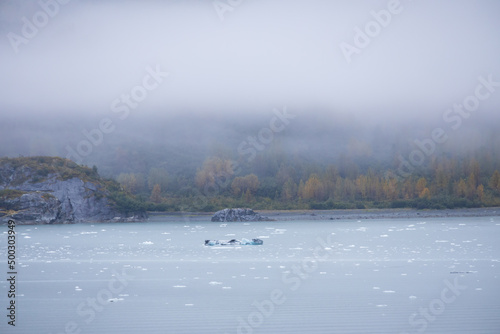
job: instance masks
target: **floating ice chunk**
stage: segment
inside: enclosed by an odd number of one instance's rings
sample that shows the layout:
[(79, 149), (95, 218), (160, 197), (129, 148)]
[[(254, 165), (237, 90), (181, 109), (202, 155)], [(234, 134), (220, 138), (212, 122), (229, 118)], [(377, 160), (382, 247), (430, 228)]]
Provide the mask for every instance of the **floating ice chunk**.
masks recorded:
[(184, 285), (177, 285), (173, 286), (173, 288), (186, 288), (186, 286)]
[(386, 234), (382, 235), (379, 236), (384, 238), (389, 236)]
[(82, 291), (82, 290), (79, 286), (75, 286), (75, 291)]
[(111, 298), (106, 301), (110, 302), (119, 302), (124, 300), (124, 298)]
[(384, 290), (383, 293), (395, 293), (395, 291), (391, 290)]
[(410, 298), (408, 299), (413, 299), (411, 300), (416, 299), (417, 299), (417, 297), (413, 295), (412, 295), (408, 297)]
[(376, 307), (387, 307), (387, 304), (378, 304), (380, 305), (376, 305)]
[(211, 285), (221, 285), (222, 283), (223, 282), (212, 281), (208, 283)]
[(150, 245), (155, 244), (153, 242), (149, 241), (145, 241), (140, 244), (146, 245)]

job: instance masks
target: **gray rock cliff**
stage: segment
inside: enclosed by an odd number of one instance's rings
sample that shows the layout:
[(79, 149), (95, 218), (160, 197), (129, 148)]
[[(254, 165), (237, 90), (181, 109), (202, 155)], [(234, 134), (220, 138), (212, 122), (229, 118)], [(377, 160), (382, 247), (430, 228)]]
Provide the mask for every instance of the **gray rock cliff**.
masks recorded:
[[(101, 181), (97, 174), (92, 175), (92, 169), (79, 166), (68, 160), (57, 158), (44, 157), (39, 164), (35, 158), (17, 158), (22, 160), (9, 159), (3, 158), (0, 162), (0, 216), (2, 220), (9, 218), (15, 219), (19, 224), (38, 224), (69, 223), (99, 221), (130, 221), (141, 220), (146, 217), (145, 213), (123, 214), (116, 209), (112, 200), (108, 197), (110, 192)], [(62, 166), (54, 166), (62, 163)]]

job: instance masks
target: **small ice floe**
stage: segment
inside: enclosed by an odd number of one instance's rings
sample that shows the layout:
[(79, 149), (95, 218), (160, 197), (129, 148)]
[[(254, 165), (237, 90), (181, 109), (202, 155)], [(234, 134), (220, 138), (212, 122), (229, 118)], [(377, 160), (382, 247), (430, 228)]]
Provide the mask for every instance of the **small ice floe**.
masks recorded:
[(376, 307), (387, 307), (387, 304), (378, 304), (380, 305), (376, 305)]
[(275, 229), (273, 233), (272, 231), (272, 234), (283, 234), (288, 230), (286, 229)]
[(111, 298), (106, 301), (108, 302), (119, 302), (124, 300), (124, 298)]
[(153, 242), (149, 241), (145, 241), (140, 244), (146, 245), (150, 245), (155, 244)]
[(232, 289), (233, 288), (229, 286), (225, 286), (221, 288), (227, 290)]
[(171, 233), (169, 232), (163, 232), (160, 234), (164, 235), (168, 235)]
[(384, 235), (380, 235), (380, 237), (385, 238), (389, 236), (386, 234), (382, 234)]
[(395, 291), (391, 290), (384, 290), (383, 293), (395, 293)]
[(173, 286), (173, 288), (186, 288), (186, 286), (184, 285), (177, 285)]
[(373, 287), (374, 290), (380, 290), (380, 287)]
[(221, 224), (218, 226), (223, 227), (227, 227), (227, 224)]
[(267, 239), (270, 237), (268, 236), (258, 236), (259, 239)]
[(409, 296), (409, 300), (410, 299), (412, 300), (417, 299), (417, 297), (413, 295)]
[(484, 289), (480, 288), (477, 288), (474, 290), (478, 291), (482, 291)]
[(30, 239), (32, 237), (28, 236), (24, 236), (25, 239)]
[(450, 241), (446, 240), (435, 240), (435, 243), (447, 243)]
[(75, 286), (75, 291), (82, 291), (82, 290), (79, 286)]
[(212, 281), (208, 283), (211, 285), (221, 285), (222, 283), (223, 282)]
[(195, 305), (190, 303), (189, 304), (185, 304), (186, 307), (190, 307)]

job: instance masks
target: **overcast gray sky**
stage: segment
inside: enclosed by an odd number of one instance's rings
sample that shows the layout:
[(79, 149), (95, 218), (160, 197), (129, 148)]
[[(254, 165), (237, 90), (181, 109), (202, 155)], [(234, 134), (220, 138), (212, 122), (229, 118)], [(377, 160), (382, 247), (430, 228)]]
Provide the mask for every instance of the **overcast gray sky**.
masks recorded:
[[(473, 1), (457, 0), (401, 0), (396, 14), (391, 14), (390, 22), (370, 39), (370, 43), (347, 61), (340, 46), (343, 42), (355, 46), (355, 27), (363, 29), (374, 19), (371, 11), (389, 10), (392, 1), (262, 0), (232, 0), (233, 8), (219, 14), (211, 1), (72, 1), (54, 6), (55, 0), (41, 0), (50, 4), (46, 23), (41, 5), (37, 1), (3, 0), (0, 6), (0, 81), (0, 113), (62, 112), (109, 114), (112, 101), (141, 84), (149, 66), (158, 66), (169, 75), (157, 88), (151, 91), (137, 109), (146, 114), (154, 112), (175, 113), (183, 110), (243, 112), (269, 111), (269, 108), (283, 106), (325, 110), (377, 117), (423, 113), (440, 114), (454, 103), (460, 103), (466, 96), (474, 93), (478, 77), (491, 75), (500, 82), (500, 0)], [(12, 36), (23, 37), (24, 16), (32, 25), (37, 18), (41, 23), (37, 33), (20, 42)], [(500, 110), (500, 89), (481, 105), (482, 110)]]

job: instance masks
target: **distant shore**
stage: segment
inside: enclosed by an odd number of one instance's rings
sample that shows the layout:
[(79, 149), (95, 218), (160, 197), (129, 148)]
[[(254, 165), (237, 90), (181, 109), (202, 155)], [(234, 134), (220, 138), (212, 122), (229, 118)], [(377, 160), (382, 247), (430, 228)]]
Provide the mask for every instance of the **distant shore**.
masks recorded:
[[(395, 219), (455, 217), (471, 217), (500, 216), (500, 207), (493, 207), (491, 208), (473, 208), (455, 209), (433, 210), (397, 209), (362, 209), (340, 210), (255, 210), (260, 214), (276, 221), (292, 221), (335, 220), (347, 220), (354, 219), (358, 220), (365, 219)], [(148, 221), (167, 221), (167, 222), (183, 220), (187, 222), (194, 221), (198, 222), (209, 221), (214, 213), (200, 212), (176, 212), (164, 213), (156, 212), (149, 214)]]

